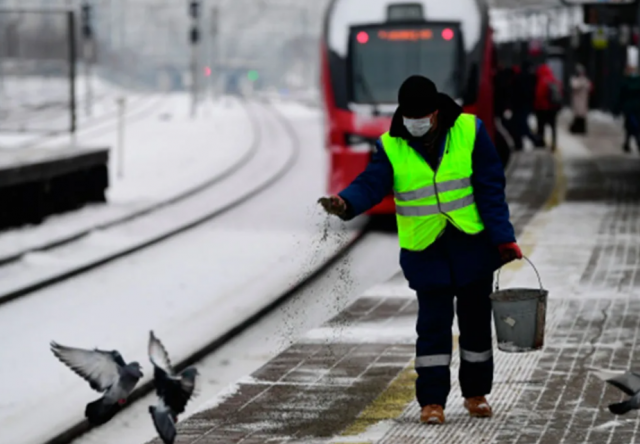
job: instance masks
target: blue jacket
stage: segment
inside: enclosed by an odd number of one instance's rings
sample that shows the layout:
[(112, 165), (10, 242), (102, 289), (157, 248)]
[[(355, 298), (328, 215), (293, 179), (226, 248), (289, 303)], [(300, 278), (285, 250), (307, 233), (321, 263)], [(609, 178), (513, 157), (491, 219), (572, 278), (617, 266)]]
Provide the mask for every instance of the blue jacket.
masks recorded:
[[(427, 291), (433, 288), (454, 285), (462, 286), (471, 283), (492, 273), (502, 265), (497, 245), (515, 242), (514, 230), (509, 220), (509, 211), (505, 196), (505, 177), (502, 163), (483, 123), (478, 119), (477, 134), (472, 158), (473, 166), (472, 183), (475, 201), (486, 229), (476, 235), (468, 235), (449, 224), (443, 234), (424, 251), (414, 252), (402, 249), (400, 255), (400, 264), (411, 288), (417, 291)], [(382, 201), (393, 189), (393, 169), (379, 139), (376, 144), (376, 149), (368, 166), (348, 187), (339, 194), (348, 205), (347, 215), (343, 218), (348, 220), (368, 210)], [(423, 146), (419, 141), (409, 141), (410, 145), (429, 162)], [(443, 139), (440, 145), (439, 158), (443, 155), (445, 144)]]

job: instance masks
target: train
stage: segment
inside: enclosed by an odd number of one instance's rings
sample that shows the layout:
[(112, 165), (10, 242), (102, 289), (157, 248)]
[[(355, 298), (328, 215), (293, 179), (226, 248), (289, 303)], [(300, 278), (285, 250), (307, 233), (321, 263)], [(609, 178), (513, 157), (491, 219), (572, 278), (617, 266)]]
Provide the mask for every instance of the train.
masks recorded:
[[(484, 123), (491, 137), (495, 137), (493, 102), (493, 75), (495, 68), (495, 51), (489, 19), (489, 6), (486, 0), (422, 0), (413, 2), (389, 0), (330, 0), (324, 20), (321, 44), (321, 84), (326, 146), (329, 157), (328, 193), (336, 194), (350, 184), (366, 167), (377, 139), (388, 130), (397, 105), (397, 91), (403, 80), (414, 74), (422, 74), (432, 79), (440, 91), (452, 96), (463, 108), (465, 112), (476, 114)], [(370, 216), (395, 214), (395, 204), (391, 194), (369, 211)]]

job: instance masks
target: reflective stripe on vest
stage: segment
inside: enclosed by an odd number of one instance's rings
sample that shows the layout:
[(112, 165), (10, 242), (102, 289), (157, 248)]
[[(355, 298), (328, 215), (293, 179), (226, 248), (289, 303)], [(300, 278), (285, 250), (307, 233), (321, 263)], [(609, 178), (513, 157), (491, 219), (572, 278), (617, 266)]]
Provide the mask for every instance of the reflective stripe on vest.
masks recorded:
[(419, 251), (424, 249), (434, 242), (446, 227), (448, 220), (464, 233), (473, 234), (481, 232), (484, 227), (474, 200), (474, 195), (471, 180), (472, 170), (472, 158), (478, 121), (475, 116), (468, 114), (461, 114), (447, 135), (445, 152), (435, 172), (422, 156), (413, 149), (405, 139), (392, 137), (386, 132), (381, 138), (382, 144), (394, 170), (394, 193), (400, 245), (404, 249)]
[[(401, 201), (409, 201), (429, 197), (435, 195), (435, 185), (429, 185), (418, 190), (402, 193), (394, 192), (395, 198)], [(447, 191), (451, 191), (465, 188), (471, 186), (471, 182), (470, 178), (464, 178), (462, 179), (454, 180), (438, 184), (438, 190), (442, 192)]]
[(404, 216), (425, 216), (438, 214), (442, 212), (446, 213), (467, 207), (474, 203), (474, 196), (472, 194), (465, 197), (449, 202), (440, 204), (440, 206), (436, 205), (415, 206), (399, 207), (396, 208), (397, 214)]

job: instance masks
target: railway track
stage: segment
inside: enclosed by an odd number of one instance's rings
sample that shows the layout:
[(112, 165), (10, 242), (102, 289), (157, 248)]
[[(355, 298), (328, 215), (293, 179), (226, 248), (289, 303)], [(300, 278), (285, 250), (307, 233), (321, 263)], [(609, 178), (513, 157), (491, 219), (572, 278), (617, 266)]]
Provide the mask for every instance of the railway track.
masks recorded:
[[(269, 185), (287, 173), (297, 157), (297, 149), (292, 149), (271, 172), (259, 166), (269, 166), (268, 155), (260, 156), (263, 134), (268, 128), (258, 117), (258, 112), (264, 112), (264, 106), (245, 104), (254, 135), (250, 148), (227, 168), (201, 183), (168, 199), (147, 206), (108, 221), (23, 251), (0, 258), (0, 276), (6, 277), (0, 285), (0, 306), (62, 281), (86, 272), (112, 261), (149, 247), (203, 223), (235, 207), (256, 193), (267, 189)], [(59, 267), (41, 267), (40, 273), (27, 264), (25, 258), (34, 253), (44, 254), (52, 257), (63, 256), (64, 260)], [(125, 239), (122, 243), (110, 243), (109, 248), (92, 248), (92, 236)], [(218, 191), (217, 185), (223, 185), (228, 194)], [(241, 173), (244, 179), (233, 179), (236, 173)], [(93, 250), (94, 254), (87, 254), (87, 250)], [(212, 206), (211, 201), (218, 204)], [(276, 112), (269, 108), (271, 113)]]
[[(226, 168), (206, 180), (168, 198), (160, 201), (147, 204), (137, 209), (129, 210), (125, 214), (111, 217), (104, 221), (70, 233), (61, 234), (54, 239), (34, 243), (16, 251), (8, 251), (0, 252), (0, 276), (2, 272), (2, 267), (21, 260), (26, 254), (49, 251), (80, 239), (94, 232), (111, 228), (125, 223), (158, 210), (169, 205), (174, 204), (206, 189), (231, 175), (255, 154), (260, 141), (257, 135), (257, 122), (255, 116), (243, 102), (243, 106), (251, 123), (253, 138), (247, 151)], [(132, 123), (147, 118), (156, 111), (156, 106), (166, 98), (160, 98), (132, 111), (127, 117), (127, 122)], [(106, 126), (109, 122), (102, 120), (82, 133), (85, 140), (113, 131), (110, 127)], [(0, 305), (5, 302), (0, 295)]]

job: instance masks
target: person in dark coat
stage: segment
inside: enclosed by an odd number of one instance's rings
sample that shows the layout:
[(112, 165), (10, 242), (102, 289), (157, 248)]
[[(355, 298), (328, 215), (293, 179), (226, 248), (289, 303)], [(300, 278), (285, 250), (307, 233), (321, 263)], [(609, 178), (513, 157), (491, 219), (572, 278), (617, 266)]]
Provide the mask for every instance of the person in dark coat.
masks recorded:
[(624, 152), (630, 152), (630, 141), (632, 137), (635, 139), (637, 147), (640, 151), (640, 76), (636, 67), (628, 67), (625, 72), (625, 76), (620, 88), (617, 108), (614, 113), (619, 114), (621, 111), (624, 116), (624, 126), (625, 134), (623, 148)]
[(516, 150), (523, 150), (523, 140), (526, 136), (537, 147), (544, 146), (544, 142), (532, 132), (529, 123), (529, 116), (533, 113), (537, 82), (537, 78), (530, 61), (524, 61), (520, 70), (515, 76), (512, 90), (513, 94), (512, 100), (513, 106), (513, 117), (517, 130), (514, 139)]
[(494, 77), (494, 107), (496, 114), (501, 115), (506, 111), (512, 109), (512, 87), (514, 75), (513, 68), (499, 64)]
[[(368, 166), (349, 186), (337, 195), (321, 198), (319, 202), (328, 213), (349, 220), (373, 207), (392, 191), (396, 197), (396, 213), (401, 247), (400, 264), (410, 287), (417, 292), (419, 307), (417, 327), (416, 366), (418, 377), (416, 384), (417, 399), (422, 409), (421, 422), (444, 423), (444, 407), (450, 390), (450, 364), (452, 349), (452, 324), (454, 317), (454, 297), (460, 332), (459, 340), (461, 360), (459, 378), (465, 405), (471, 416), (488, 417), (493, 413), (486, 399), (492, 388), (493, 370), (490, 296), (494, 271), (506, 263), (522, 258), (509, 217), (509, 210), (505, 196), (505, 178), (500, 158), (481, 120), (462, 111), (451, 97), (437, 92), (434, 83), (422, 76), (411, 76), (399, 89), (399, 106), (393, 117), (390, 130), (377, 141), (376, 149)], [(402, 245), (418, 245), (426, 236), (429, 240), (427, 248), (409, 248)], [(415, 189), (406, 189), (405, 184), (415, 183)], [(429, 214), (423, 220), (412, 215)]]
[(518, 129), (513, 111), (514, 107), (513, 99), (514, 95), (514, 83), (516, 74), (512, 66), (505, 67), (500, 63), (494, 77), (494, 112), (500, 125), (499, 132), (506, 138), (510, 139), (512, 144), (517, 143)]

